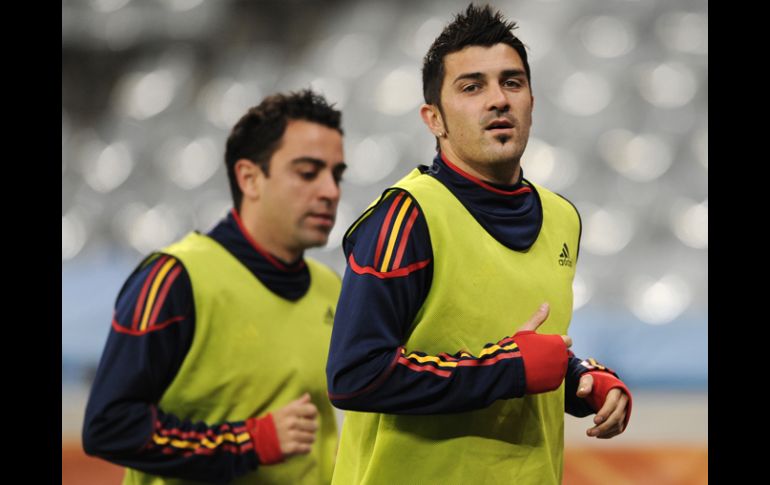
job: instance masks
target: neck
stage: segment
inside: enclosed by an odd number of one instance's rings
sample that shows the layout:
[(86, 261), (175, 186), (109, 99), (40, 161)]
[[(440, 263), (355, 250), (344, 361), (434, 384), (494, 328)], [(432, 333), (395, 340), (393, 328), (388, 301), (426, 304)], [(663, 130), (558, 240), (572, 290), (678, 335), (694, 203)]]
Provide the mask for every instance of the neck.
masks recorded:
[(265, 222), (256, 207), (248, 204), (242, 203), (240, 212), (238, 216), (241, 228), (251, 240), (252, 244), (256, 245), (256, 250), (260, 252), (266, 252), (270, 255), (276, 257), (282, 262), (286, 264), (292, 264), (302, 257), (303, 253), (302, 249), (293, 249), (274, 237), (271, 231), (267, 230)]
[(442, 155), (445, 162), (447, 161), (454, 165), (461, 170), (474, 177), (481, 180), (506, 185), (510, 185), (514, 184), (518, 181), (520, 170), (520, 159), (506, 160), (490, 164), (469, 162), (460, 157), (449, 147), (441, 147)]

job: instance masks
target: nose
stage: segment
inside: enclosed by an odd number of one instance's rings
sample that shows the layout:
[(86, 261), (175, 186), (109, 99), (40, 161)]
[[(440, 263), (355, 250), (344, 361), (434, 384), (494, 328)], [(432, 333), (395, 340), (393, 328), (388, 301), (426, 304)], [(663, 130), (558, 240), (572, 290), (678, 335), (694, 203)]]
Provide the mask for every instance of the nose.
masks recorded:
[(320, 178), (319, 197), (326, 202), (330, 207), (335, 207), (340, 197), (341, 193), (338, 181), (335, 178), (332, 172), (328, 171)]
[(495, 84), (490, 86), (488, 91), (487, 108), (490, 111), (508, 112), (510, 109), (510, 103), (505, 92), (499, 84)]

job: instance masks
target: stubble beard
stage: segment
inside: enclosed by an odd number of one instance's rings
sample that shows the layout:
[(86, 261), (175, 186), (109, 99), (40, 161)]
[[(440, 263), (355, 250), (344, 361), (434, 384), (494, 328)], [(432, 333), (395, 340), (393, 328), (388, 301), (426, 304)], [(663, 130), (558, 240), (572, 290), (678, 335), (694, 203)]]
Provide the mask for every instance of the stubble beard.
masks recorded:
[[(503, 134), (498, 134), (493, 137), (493, 142), (488, 145), (492, 150), (490, 162), (495, 163), (505, 164), (517, 161), (521, 158), (521, 153), (518, 153), (516, 140), (513, 135)], [(508, 151), (508, 154), (502, 154)]]
[(309, 225), (304, 226), (303, 245), (305, 248), (318, 247), (324, 246), (328, 243), (328, 239), (334, 227), (329, 228)]

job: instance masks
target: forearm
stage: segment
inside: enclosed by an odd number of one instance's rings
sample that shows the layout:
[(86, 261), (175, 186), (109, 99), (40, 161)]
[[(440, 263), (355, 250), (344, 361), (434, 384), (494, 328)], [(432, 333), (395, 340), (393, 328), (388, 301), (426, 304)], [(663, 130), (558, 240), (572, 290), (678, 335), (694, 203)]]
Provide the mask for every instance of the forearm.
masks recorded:
[(389, 354), (384, 354), (371, 359), (381, 369), (375, 378), (367, 381), (364, 372), (356, 372), (362, 378), (358, 382), (352, 374), (341, 379), (333, 375), (329, 382), (346, 382), (346, 386), (330, 386), (330, 398), (336, 407), (348, 410), (397, 414), (435, 414), (461, 412), (486, 407), (497, 400), (524, 396), (526, 387), (523, 363), (517, 346), (512, 341), (496, 350), (477, 357), (466, 353), (430, 355), (419, 352), (405, 352), (401, 346)]
[(93, 417), (85, 424), (83, 438), (84, 448), (88, 454), (100, 457), (116, 464), (156, 475), (215, 483), (231, 480), (257, 468), (259, 461), (251, 439), (244, 422), (228, 422), (211, 425), (201, 422), (182, 421), (175, 416), (156, 410), (154, 406), (132, 403), (114, 407), (111, 411)]
[(431, 355), (398, 347), (392, 355), (382, 354), (373, 358), (363, 353), (357, 354), (359, 359), (348, 357), (349, 364), (338, 366), (339, 362), (331, 358), (328, 366), (331, 400), (336, 407), (350, 410), (399, 414), (435, 414), (460, 412), (484, 408), (499, 399), (507, 399), (556, 390), (563, 380), (567, 362), (566, 346), (560, 336), (539, 335), (527, 330), (502, 339), (494, 344), (488, 344), (475, 356), (463, 350), (452, 355), (445, 353)]

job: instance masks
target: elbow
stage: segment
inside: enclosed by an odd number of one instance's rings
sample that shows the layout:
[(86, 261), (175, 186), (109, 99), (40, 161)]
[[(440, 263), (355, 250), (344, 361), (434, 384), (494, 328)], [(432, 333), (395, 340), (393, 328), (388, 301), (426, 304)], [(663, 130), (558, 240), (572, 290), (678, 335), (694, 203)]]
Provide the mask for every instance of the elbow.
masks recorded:
[(355, 383), (351, 382), (339, 373), (328, 372), (327, 368), (327, 391), (328, 397), (331, 403), (335, 408), (346, 411), (371, 411), (365, 407), (365, 400), (358, 397), (364, 398), (369, 389), (365, 387), (362, 389), (354, 385)]
[(88, 455), (108, 459), (130, 456), (144, 449), (153, 433), (153, 419), (147, 419), (149, 415), (127, 415), (119, 410), (109, 410), (91, 414), (87, 413), (85, 418), (81, 436), (83, 450)]
[(339, 385), (340, 380), (337, 374), (333, 372), (327, 367), (327, 393), (329, 400), (334, 407), (341, 410), (356, 410), (350, 408), (351, 399), (348, 398), (355, 393), (351, 393)]
[(345, 361), (335, 360), (331, 354), (326, 367), (328, 396), (333, 406), (341, 410), (365, 412), (378, 412), (378, 397), (382, 397), (383, 387), (391, 376), (401, 349), (395, 349), (395, 358), (392, 349), (388, 350)]
[(329, 398), (331, 403), (335, 408), (346, 411), (369, 411), (356, 404), (357, 400), (354, 398), (346, 398), (340, 395), (336, 395), (329, 392)]
[(352, 381), (348, 379), (341, 379), (335, 380), (331, 377), (327, 382), (329, 383), (327, 391), (330, 402), (335, 408), (346, 411), (371, 412), (379, 412), (378, 403), (382, 395), (379, 391), (383, 383), (384, 379), (378, 379), (368, 382), (362, 382)]
[(327, 363), (326, 370), (327, 391), (329, 399), (336, 408), (345, 409), (336, 403), (338, 402), (344, 402), (346, 397), (356, 388), (355, 376), (350, 371), (350, 367), (346, 367), (342, 365), (330, 358)]
[(115, 429), (120, 428), (117, 424), (106, 419), (103, 416), (95, 415), (93, 416), (86, 416), (82, 431), (82, 446), (85, 453), (90, 456), (94, 456), (102, 458), (118, 454), (122, 451), (121, 446), (123, 441), (122, 437), (116, 435)]
[(91, 420), (86, 420), (84, 423), (81, 436), (83, 451), (90, 456), (102, 456), (104, 452), (101, 446), (102, 441), (100, 438), (96, 428)]

